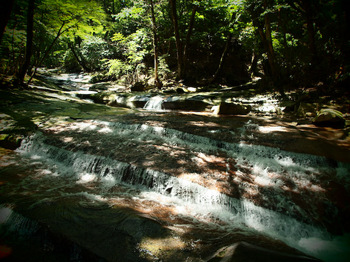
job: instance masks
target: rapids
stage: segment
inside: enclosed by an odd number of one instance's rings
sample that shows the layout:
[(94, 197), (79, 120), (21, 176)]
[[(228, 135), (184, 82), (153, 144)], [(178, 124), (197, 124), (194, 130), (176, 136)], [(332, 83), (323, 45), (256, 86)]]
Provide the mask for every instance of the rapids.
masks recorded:
[[(0, 182), (0, 232), (2, 236), (0, 247), (11, 247), (13, 261), (27, 256), (31, 261), (218, 261), (223, 249), (228, 250), (236, 243), (249, 243), (263, 248), (292, 255), (285, 261), (314, 261), (304, 254), (326, 261), (346, 261), (350, 257), (349, 242), (348, 200), (350, 164), (335, 158), (312, 153), (330, 141), (321, 141), (307, 134), (315, 134), (305, 129), (299, 138), (294, 125), (255, 118), (216, 117), (161, 111), (161, 99), (156, 98), (145, 106), (146, 111), (127, 110), (92, 104), (88, 101), (49, 92), (22, 92), (19, 98), (24, 100), (14, 100), (2, 111), (18, 121), (26, 117), (38, 127), (25, 137), (17, 151), (1, 149)], [(327, 147), (330, 154), (336, 150), (349, 151), (336, 145)], [(241, 261), (250, 256), (246, 250)], [(305, 146), (294, 151), (296, 144)], [(259, 254), (258, 248), (253, 248), (253, 253)], [(238, 244), (248, 250), (251, 246)]]

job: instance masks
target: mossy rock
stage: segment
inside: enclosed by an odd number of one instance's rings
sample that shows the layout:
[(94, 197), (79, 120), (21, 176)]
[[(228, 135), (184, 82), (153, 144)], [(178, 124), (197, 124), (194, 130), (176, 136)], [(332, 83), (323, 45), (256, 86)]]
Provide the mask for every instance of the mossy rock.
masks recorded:
[(344, 128), (345, 126), (346, 121), (342, 113), (339, 111), (332, 109), (327, 108), (329, 109), (323, 109), (319, 111), (317, 115), (314, 119), (313, 123), (318, 126), (331, 127), (340, 128)]
[(0, 147), (13, 150), (19, 147), (24, 137), (22, 135), (16, 134), (0, 134)]

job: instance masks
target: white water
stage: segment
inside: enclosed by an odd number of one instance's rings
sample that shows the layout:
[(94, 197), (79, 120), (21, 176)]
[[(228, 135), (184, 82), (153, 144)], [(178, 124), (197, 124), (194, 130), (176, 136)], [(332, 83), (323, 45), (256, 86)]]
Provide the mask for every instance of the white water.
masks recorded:
[[(340, 256), (347, 255), (346, 242), (348, 238), (333, 238), (324, 229), (301, 222), (308, 220), (305, 212), (299, 210), (297, 206), (284, 198), (282, 194), (276, 197), (279, 201), (275, 211), (260, 207), (246, 199), (236, 199), (184, 179), (174, 177), (169, 174), (142, 168), (107, 157), (94, 155), (92, 152), (70, 151), (46, 144), (44, 135), (37, 134), (22, 144), (20, 151), (29, 156), (41, 159), (57, 167), (59, 175), (73, 182), (82, 184), (92, 182), (98, 182), (104, 189), (120, 184), (137, 188), (142, 191), (139, 197), (164, 202), (163, 204), (176, 206), (178, 212), (185, 216), (191, 215), (197, 219), (217, 219), (235, 227), (248, 227), (278, 239), (311, 255), (331, 261), (342, 261)], [(238, 168), (251, 167), (258, 183), (279, 188), (279, 181), (271, 178), (271, 174), (283, 174), (287, 172), (290, 177), (301, 183), (305, 183), (309, 180), (324, 172), (329, 172), (333, 169), (325, 158), (282, 151), (278, 149), (261, 146), (229, 143), (181, 132), (177, 130), (146, 125), (114, 123), (95, 121), (96, 126), (90, 125), (75, 126), (81, 132), (87, 129), (96, 133), (102, 130), (105, 135), (116, 136), (141, 140), (162, 140), (167, 143), (185, 145), (201, 152), (208, 152), (219, 149), (226, 151), (237, 160)], [(349, 165), (339, 163), (336, 172), (341, 179), (349, 170)], [(303, 215), (299, 220), (295, 219), (292, 214), (297, 210)], [(277, 210), (287, 210), (282, 214)], [(311, 243), (319, 243), (317, 248)]]
[(151, 97), (147, 102), (144, 107), (144, 109), (148, 110), (157, 111), (162, 111), (164, 110), (163, 106), (164, 98), (160, 96), (153, 96), (155, 97)]

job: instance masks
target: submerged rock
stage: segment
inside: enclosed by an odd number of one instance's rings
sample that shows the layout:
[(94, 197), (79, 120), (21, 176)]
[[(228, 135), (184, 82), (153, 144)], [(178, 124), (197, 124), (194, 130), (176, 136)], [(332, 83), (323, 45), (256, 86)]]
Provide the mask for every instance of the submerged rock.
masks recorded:
[(314, 122), (315, 125), (320, 126), (326, 126), (331, 127), (342, 128), (344, 127), (346, 122), (344, 117), (342, 113), (336, 110), (327, 108), (329, 109), (323, 109), (319, 111), (313, 122)]

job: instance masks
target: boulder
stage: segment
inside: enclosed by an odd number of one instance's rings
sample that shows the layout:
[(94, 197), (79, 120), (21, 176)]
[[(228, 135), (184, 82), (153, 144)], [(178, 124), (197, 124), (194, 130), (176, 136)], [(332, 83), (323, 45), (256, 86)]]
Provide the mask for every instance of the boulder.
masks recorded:
[(142, 92), (147, 90), (147, 89), (146, 85), (142, 82), (136, 82), (135, 84), (130, 87), (130, 90), (133, 92)]
[(316, 117), (314, 119), (313, 123), (318, 126), (323, 126), (339, 128), (343, 128), (345, 125), (346, 121), (342, 113), (336, 110), (327, 108), (329, 109), (323, 109), (318, 112)]
[(233, 103), (221, 102), (221, 104), (216, 108), (216, 112), (213, 112), (219, 115), (244, 115), (248, 114), (251, 110), (251, 106), (246, 106), (242, 104), (237, 103)]
[(20, 145), (24, 137), (22, 136), (24, 135), (16, 134), (0, 134), (0, 147), (13, 150), (17, 149)]
[(179, 88), (176, 89), (176, 93), (180, 94), (184, 94), (185, 93), (184, 89), (179, 87)]
[(163, 107), (164, 105), (164, 109), (169, 110), (173, 110), (194, 111), (203, 111), (210, 105), (202, 100), (204, 100), (204, 98), (200, 96), (189, 97), (173, 96), (164, 100)]

